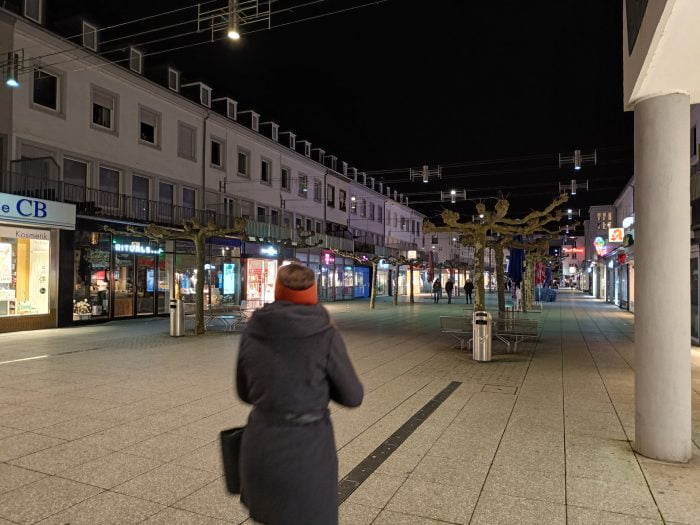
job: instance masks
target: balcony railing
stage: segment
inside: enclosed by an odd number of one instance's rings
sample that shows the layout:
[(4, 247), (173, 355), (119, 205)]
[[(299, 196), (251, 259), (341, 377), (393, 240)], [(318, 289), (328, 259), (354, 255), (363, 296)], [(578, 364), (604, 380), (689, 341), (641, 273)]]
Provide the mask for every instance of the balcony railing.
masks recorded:
[[(203, 210), (89, 188), (64, 182), (37, 177), (30, 177), (24, 174), (12, 173), (0, 179), (2, 192), (42, 199), (75, 204), (77, 214), (101, 218), (125, 220), (143, 223), (152, 223), (164, 226), (182, 227), (186, 221), (196, 220), (205, 224), (211, 221), (223, 228), (233, 228), (236, 216), (217, 213), (210, 210)], [(301, 244), (303, 241), (297, 230), (270, 223), (246, 220), (246, 234), (251, 237), (271, 239), (279, 242), (289, 241)], [(307, 239), (308, 243), (335, 250), (354, 251), (354, 242), (349, 239), (322, 234), (315, 234)]]

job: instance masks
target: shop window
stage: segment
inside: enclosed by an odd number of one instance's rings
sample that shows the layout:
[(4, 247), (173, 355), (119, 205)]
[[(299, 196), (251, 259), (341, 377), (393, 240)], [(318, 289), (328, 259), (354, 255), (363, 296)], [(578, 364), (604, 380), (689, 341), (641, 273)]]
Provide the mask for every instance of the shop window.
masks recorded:
[(111, 235), (107, 233), (95, 232), (76, 231), (74, 254), (73, 319), (77, 321), (109, 316), (110, 286), (109, 275), (111, 267)]
[(44, 315), (49, 313), (50, 281), (50, 246), (51, 232), (47, 230), (40, 230), (0, 227), (0, 318), (5, 317), (25, 315)]
[(274, 301), (274, 290), (277, 271), (277, 260), (257, 259), (250, 258), (246, 262), (247, 269), (246, 276), (246, 283), (247, 287), (246, 292), (246, 297), (248, 302), (248, 306), (261, 306)]

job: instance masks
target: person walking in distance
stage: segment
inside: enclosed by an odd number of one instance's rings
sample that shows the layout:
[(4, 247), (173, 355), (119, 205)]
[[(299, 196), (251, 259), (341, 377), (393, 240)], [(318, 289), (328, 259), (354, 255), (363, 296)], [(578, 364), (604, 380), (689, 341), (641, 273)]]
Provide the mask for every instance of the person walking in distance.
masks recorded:
[(451, 278), (446, 282), (445, 287), (445, 291), (447, 295), (448, 299), (448, 304), (451, 304), (451, 299), (454, 286), (454, 283)]
[(266, 525), (336, 525), (338, 521), (338, 461), (328, 406), (330, 400), (348, 407), (358, 407), (363, 399), (363, 389), (350, 360), (343, 340), (325, 308), (318, 304), (316, 277), (311, 269), (295, 264), (279, 268), (275, 290), (275, 301), (254, 313), (242, 334), (236, 372), (236, 384), (239, 398), (253, 406), (243, 433), (240, 452), (240, 475), (241, 501), (249, 510), (251, 519)]
[(468, 278), (464, 286), (464, 287), (466, 298), (466, 304), (473, 304), (472, 297), (474, 286), (471, 280), (469, 279)]
[(441, 282), (439, 278), (436, 278), (433, 284), (433, 285), (432, 289), (433, 293), (434, 304), (438, 304), (441, 297), (442, 290), (442, 286)]

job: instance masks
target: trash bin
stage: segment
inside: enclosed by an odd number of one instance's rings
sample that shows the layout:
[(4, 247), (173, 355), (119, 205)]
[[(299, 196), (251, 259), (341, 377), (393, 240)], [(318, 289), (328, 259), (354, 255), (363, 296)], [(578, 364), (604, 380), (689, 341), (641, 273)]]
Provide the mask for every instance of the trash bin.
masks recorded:
[(481, 362), (487, 362), (491, 361), (492, 353), (492, 318), (491, 314), (485, 311), (476, 311), (473, 315), (473, 360)]
[(170, 336), (179, 337), (184, 335), (185, 326), (184, 305), (182, 300), (176, 299), (170, 299)]

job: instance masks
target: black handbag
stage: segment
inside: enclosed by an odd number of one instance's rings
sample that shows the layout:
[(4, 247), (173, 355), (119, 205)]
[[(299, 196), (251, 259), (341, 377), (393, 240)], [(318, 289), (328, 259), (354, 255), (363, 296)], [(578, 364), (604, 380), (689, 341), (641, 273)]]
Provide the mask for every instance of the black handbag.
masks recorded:
[(221, 431), (220, 437), (225, 479), (228, 492), (232, 494), (240, 494), (241, 490), (240, 473), (240, 456), (243, 433), (246, 427), (238, 427)]

